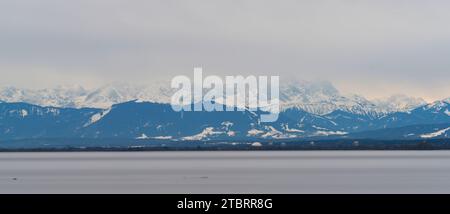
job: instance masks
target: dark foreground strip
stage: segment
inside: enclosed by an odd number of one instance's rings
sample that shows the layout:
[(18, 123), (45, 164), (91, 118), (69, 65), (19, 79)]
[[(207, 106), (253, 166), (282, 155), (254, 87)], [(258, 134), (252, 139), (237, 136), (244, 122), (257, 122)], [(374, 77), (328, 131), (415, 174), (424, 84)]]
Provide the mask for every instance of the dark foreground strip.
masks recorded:
[(444, 195), (273, 195), (269, 194), (261, 195), (248, 194), (230, 195), (211, 195), (195, 194), (193, 195), (0, 195), (0, 207), (1, 213), (15, 213), (19, 211), (29, 211), (33, 212), (40, 211), (63, 213), (71, 212), (80, 213), (104, 212), (135, 213), (175, 212), (184, 213), (234, 213), (238, 212), (251, 213), (260, 213), (264, 212), (279, 213), (279, 211), (295, 211), (295, 213), (306, 213), (326, 211), (333, 212), (339, 211), (360, 213), (366, 211), (424, 211), (439, 210), (448, 211), (450, 207), (450, 195)]

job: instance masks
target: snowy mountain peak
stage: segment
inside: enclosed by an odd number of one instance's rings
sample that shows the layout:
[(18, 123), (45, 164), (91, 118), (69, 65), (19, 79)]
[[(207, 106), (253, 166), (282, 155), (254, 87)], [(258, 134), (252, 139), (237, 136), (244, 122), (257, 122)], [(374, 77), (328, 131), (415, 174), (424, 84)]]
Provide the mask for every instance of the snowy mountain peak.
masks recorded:
[(404, 95), (394, 95), (383, 99), (377, 99), (372, 101), (377, 107), (378, 112), (379, 111), (386, 112), (407, 112), (413, 109), (423, 105), (426, 105), (427, 103), (424, 99), (420, 98), (412, 97)]
[(428, 104), (423, 107), (423, 109), (428, 110), (434, 110), (436, 112), (449, 111), (450, 107), (450, 103), (445, 100), (439, 100), (432, 103)]
[(341, 110), (361, 114), (371, 114), (375, 112), (374, 104), (361, 96), (355, 95), (345, 96), (340, 94), (338, 90), (329, 82), (291, 82), (287, 84), (283, 84), (280, 88), (280, 99), (284, 109), (293, 107), (300, 108), (310, 113), (321, 115), (327, 114), (337, 110)]

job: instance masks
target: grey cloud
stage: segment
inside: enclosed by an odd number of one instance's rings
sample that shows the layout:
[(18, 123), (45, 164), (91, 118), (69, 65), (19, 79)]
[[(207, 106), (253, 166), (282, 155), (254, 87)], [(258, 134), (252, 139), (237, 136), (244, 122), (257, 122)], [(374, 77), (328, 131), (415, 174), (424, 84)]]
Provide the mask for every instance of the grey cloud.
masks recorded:
[(345, 91), (377, 97), (398, 93), (423, 96), (428, 99), (437, 99), (449, 96), (448, 72), (450, 64), (447, 59), (450, 53), (449, 2), (433, 0), (429, 1), (361, 1), (345, 0), (335, 1), (197, 1), (81, 0), (77, 1), (51, 0), (6, 0), (0, 2), (0, 71), (3, 77), (0, 84), (36, 86), (42, 87), (63, 82), (90, 83), (123, 80), (131, 82), (149, 80), (158, 76), (168, 78), (174, 75), (192, 73), (193, 66), (203, 66), (207, 74), (229, 75), (234, 74), (276, 74), (282, 77), (294, 76), (300, 79), (318, 79), (329, 80)]

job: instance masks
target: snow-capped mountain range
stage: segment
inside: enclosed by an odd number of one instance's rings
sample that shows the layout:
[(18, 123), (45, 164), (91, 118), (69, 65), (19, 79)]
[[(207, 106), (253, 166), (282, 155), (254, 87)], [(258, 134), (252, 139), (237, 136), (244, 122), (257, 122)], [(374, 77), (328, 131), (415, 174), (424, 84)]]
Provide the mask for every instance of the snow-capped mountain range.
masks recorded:
[[(109, 84), (95, 88), (87, 89), (80, 86), (60, 86), (49, 89), (41, 89), (35, 90), (12, 87), (0, 87), (0, 101), (9, 102), (24, 102), (41, 106), (65, 107), (74, 108), (90, 107), (107, 109), (114, 104), (121, 103), (133, 100), (137, 100), (161, 103), (169, 103), (171, 95), (176, 91), (170, 88), (169, 82), (160, 82), (146, 85), (135, 85), (120, 83)], [(332, 112), (338, 110), (365, 115), (380, 115), (392, 112), (406, 112), (423, 105), (427, 104), (423, 99), (401, 95), (392, 96), (385, 99), (369, 100), (359, 95), (342, 95), (330, 82), (318, 82), (293, 81), (281, 84), (280, 91), (280, 98), (282, 109), (286, 109), (294, 107), (299, 108), (307, 112), (319, 115), (324, 115)]]
[(167, 88), (163, 83), (146, 86), (133, 86), (125, 84), (112, 84), (93, 89), (86, 89), (79, 86), (71, 87), (57, 87), (52, 89), (32, 90), (5, 87), (0, 90), (0, 124), (0, 140), (55, 138), (96, 139), (107, 139), (111, 138), (141, 140), (147, 139), (176, 141), (241, 140), (326, 138), (377, 139), (409, 139), (450, 138), (450, 98), (429, 103), (419, 98), (413, 98), (402, 95), (393, 96), (386, 99), (369, 100), (357, 95), (343, 95), (328, 82), (297, 82), (283, 85), (280, 89), (280, 99), (282, 107), (277, 121), (269, 123), (260, 123), (260, 115), (268, 113), (260, 110), (256, 112), (247, 111), (217, 112), (174, 112), (169, 103), (170, 98), (174, 90)]
[(297, 107), (311, 113), (319, 115), (324, 115), (332, 112), (336, 110), (342, 110), (348, 112), (365, 115), (372, 115), (374, 116), (381, 115), (392, 112), (405, 112), (413, 109), (419, 106), (427, 104), (422, 98), (409, 97), (405, 95), (394, 95), (384, 99), (370, 100), (360, 95), (353, 94), (347, 95), (341, 94), (330, 82), (315, 82), (293, 81), (286, 84), (282, 84), (280, 91), (280, 98), (283, 108), (288, 108)]
[(6, 102), (24, 102), (41, 106), (63, 107), (70, 108), (81, 108), (85, 107), (100, 108), (106, 109), (115, 104), (137, 99), (154, 102), (169, 103), (173, 90), (162, 84), (158, 85), (154, 84), (144, 86), (140, 85), (134, 85), (122, 83), (114, 83), (101, 86), (96, 88), (88, 89), (78, 85), (72, 86), (58, 86), (54, 88), (46, 89), (35, 89), (37, 90), (17, 88), (9, 86), (0, 88), (0, 100)]
[(336, 138), (413, 139), (450, 138), (450, 102), (440, 101), (416, 108), (408, 112), (395, 112), (376, 117), (337, 110), (325, 115), (318, 115), (310, 113), (298, 108), (285, 109), (281, 112), (277, 121), (269, 123), (260, 123), (259, 118), (263, 112), (236, 111), (208, 112), (204, 111), (196, 112), (174, 112), (169, 104), (134, 101), (116, 104), (107, 109), (87, 108), (76, 109), (72, 108), (45, 107), (24, 103), (0, 103), (0, 140), (52, 138), (73, 138), (102, 139), (114, 138), (121, 139), (159, 139), (183, 141), (232, 140), (283, 139), (318, 138)]

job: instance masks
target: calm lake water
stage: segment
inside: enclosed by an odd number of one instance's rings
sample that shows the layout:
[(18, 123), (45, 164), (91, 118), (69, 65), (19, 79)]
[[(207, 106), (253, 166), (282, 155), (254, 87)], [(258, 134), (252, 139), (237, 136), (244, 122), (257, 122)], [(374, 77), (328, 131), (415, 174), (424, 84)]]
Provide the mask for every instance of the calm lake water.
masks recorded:
[(0, 193), (450, 193), (450, 151), (253, 151), (216, 152), (81, 152), (33, 153), (0, 153)]

